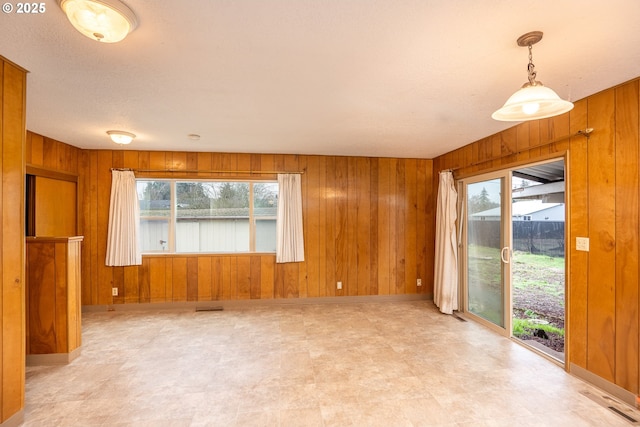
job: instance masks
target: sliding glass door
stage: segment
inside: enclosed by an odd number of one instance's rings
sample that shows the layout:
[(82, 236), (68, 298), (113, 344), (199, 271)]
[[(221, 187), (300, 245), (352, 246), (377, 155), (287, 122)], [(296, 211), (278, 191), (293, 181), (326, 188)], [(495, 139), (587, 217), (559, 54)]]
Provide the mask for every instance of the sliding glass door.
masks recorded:
[(464, 259), (466, 266), (464, 301), (466, 312), (479, 318), (482, 323), (486, 323), (506, 334), (510, 327), (508, 289), (510, 274), (509, 264), (511, 255), (510, 207), (505, 198), (506, 189), (510, 188), (510, 175), (506, 172), (463, 182), (466, 227), (463, 227), (465, 244)]
[(565, 186), (564, 159), (555, 159), (470, 178), (459, 180), (462, 233), (460, 239), (462, 298), (461, 305), (468, 316), (506, 336), (511, 336), (560, 362), (564, 361), (565, 287)]

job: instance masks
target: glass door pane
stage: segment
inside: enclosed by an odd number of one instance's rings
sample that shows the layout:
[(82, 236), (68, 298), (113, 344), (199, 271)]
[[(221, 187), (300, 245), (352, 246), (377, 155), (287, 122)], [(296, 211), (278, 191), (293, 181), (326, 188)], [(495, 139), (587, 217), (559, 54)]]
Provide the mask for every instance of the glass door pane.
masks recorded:
[[(503, 328), (505, 327), (505, 300), (504, 271), (501, 256), (504, 248), (502, 203), (501, 196), (504, 183), (503, 177), (467, 184), (466, 193), (467, 201), (467, 291), (467, 311)], [(508, 258), (509, 249), (505, 247)]]

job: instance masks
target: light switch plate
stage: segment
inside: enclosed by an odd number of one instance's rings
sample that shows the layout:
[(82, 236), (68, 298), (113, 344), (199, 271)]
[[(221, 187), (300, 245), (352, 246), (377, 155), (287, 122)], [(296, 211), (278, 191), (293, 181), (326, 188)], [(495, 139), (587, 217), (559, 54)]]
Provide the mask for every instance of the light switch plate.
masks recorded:
[(580, 251), (584, 251), (588, 252), (589, 250), (589, 238), (585, 237), (576, 237), (576, 250)]

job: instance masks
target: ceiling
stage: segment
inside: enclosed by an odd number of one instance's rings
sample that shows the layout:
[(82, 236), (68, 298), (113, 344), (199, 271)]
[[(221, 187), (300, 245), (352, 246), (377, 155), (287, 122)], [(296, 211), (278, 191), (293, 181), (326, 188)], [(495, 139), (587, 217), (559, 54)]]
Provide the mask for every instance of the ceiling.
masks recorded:
[[(500, 0), (224, 0), (124, 0), (139, 18), (139, 27), (120, 43), (102, 44), (84, 37), (72, 27), (54, 0), (48, 0), (45, 13), (34, 15), (3, 14), (0, 18), (0, 54), (30, 71), (28, 76), (27, 129), (81, 148), (114, 149), (105, 132), (113, 128), (135, 133), (138, 137), (125, 149), (277, 153), (432, 158), (514, 125), (489, 118), (526, 79), (527, 49), (516, 46), (516, 38), (527, 31), (542, 30), (545, 38), (532, 49), (539, 80), (566, 99), (577, 100), (640, 75), (640, 1), (550, 0), (524, 1)], [(188, 133), (201, 135), (199, 142), (188, 139)]]

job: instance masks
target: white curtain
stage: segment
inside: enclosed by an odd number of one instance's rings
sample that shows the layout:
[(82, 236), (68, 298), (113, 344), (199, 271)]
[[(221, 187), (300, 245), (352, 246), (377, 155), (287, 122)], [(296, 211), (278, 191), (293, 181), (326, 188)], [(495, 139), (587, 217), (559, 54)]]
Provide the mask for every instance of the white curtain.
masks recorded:
[(304, 261), (304, 244), (303, 233), (302, 210), (301, 179), (300, 174), (278, 174), (279, 194), (277, 220), (276, 263), (297, 262)]
[(457, 195), (453, 175), (450, 171), (444, 171), (439, 173), (439, 182), (436, 215), (435, 265), (434, 270), (434, 302), (444, 314), (449, 314), (458, 309), (458, 270), (456, 229), (455, 222), (457, 218)]
[(117, 266), (142, 265), (140, 246), (139, 218), (140, 216), (135, 177), (133, 171), (122, 171), (112, 170), (112, 181), (110, 202), (106, 262), (106, 266)]

